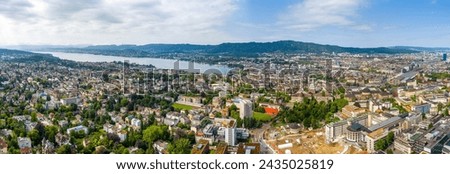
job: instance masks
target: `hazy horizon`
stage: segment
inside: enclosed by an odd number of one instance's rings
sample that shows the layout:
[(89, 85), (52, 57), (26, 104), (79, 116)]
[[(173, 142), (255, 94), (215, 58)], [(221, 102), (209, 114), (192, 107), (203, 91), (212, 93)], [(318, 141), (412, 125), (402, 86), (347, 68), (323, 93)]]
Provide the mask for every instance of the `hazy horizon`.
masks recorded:
[(92, 46), (101, 46), (114, 45), (118, 46), (125, 45), (134, 45), (138, 46), (155, 44), (183, 45), (181, 44), (200, 45), (217, 45), (227, 43), (266, 43), (282, 41), (289, 41), (300, 42), (317, 44), (322, 45), (327, 45), (343, 47), (365, 48), (379, 48), (384, 47), (382, 48), (399, 47), (409, 47), (430, 48), (441, 48), (450, 49), (450, 45), (449, 47), (443, 46), (433, 46), (435, 47), (428, 46), (406, 45), (390, 45), (380, 46), (368, 47), (348, 46), (344, 46), (335, 44), (323, 43), (311, 42), (307, 41), (293, 40), (276, 40), (272, 41), (263, 41), (259, 42), (257, 41), (235, 42), (226, 42), (210, 44), (192, 43), (153, 43), (135, 44), (131, 43), (115, 44), (70, 44), (63, 45), (53, 44), (31, 44), (9, 45), (0, 45), (0, 48), (11, 49), (23, 49), (28, 47), (31, 48), (35, 47), (36, 48), (40, 47), (43, 48), (52, 48), (50, 47), (60, 48), (64, 47), (71, 48), (82, 48)]

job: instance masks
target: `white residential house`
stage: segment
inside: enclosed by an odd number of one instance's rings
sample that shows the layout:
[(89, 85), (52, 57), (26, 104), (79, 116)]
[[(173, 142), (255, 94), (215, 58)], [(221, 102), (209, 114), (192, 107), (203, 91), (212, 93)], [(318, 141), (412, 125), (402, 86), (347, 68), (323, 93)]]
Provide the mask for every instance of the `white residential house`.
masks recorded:
[(105, 123), (103, 126), (103, 130), (108, 133), (114, 133), (115, 131), (114, 130), (114, 126), (108, 123)]
[(79, 99), (78, 97), (74, 97), (70, 98), (62, 99), (60, 101), (62, 105), (78, 104), (80, 100)]
[(131, 120), (131, 127), (132, 125), (133, 129), (138, 130), (140, 130), (142, 125), (142, 123), (140, 119), (134, 118)]
[(159, 140), (157, 141), (154, 143), (153, 142), (153, 147), (159, 155), (160, 154), (166, 154), (167, 152), (167, 148), (169, 143), (164, 141)]
[(18, 137), (18, 145), (20, 149), (26, 148), (30, 148), (32, 147), (31, 140), (30, 138), (26, 137)]
[(73, 131), (75, 132), (84, 131), (85, 135), (86, 134), (90, 133), (88, 132), (88, 128), (82, 125), (81, 125), (67, 129), (67, 134), (71, 135), (69, 134)]
[(125, 130), (120, 130), (122, 131), (118, 131), (117, 134), (120, 139), (120, 142), (124, 142), (127, 138), (127, 131)]

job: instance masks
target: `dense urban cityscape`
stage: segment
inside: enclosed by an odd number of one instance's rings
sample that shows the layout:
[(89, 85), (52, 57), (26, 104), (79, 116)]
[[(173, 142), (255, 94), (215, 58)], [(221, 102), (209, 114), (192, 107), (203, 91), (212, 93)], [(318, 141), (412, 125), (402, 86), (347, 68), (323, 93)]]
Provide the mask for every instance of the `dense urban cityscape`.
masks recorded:
[(393, 1), (385, 0), (174, 0), (0, 0), (0, 161), (2, 171), (25, 173), (144, 173), (199, 174), (278, 173), (288, 174), (329, 173), (364, 174), (395, 173), (438, 173), (446, 170), (450, 155), (450, 9), (450, 1), (438, 0)]
[[(283, 0), (279, 1), (263, 0), (81, 0), (74, 1), (52, 0), (3, 0), (0, 4), (0, 154), (7, 156), (22, 156), (8, 154), (262, 154), (263, 168), (273, 169), (273, 159), (293, 169), (311, 164), (324, 170), (334, 164), (340, 169), (355, 162), (355, 173), (366, 164), (385, 166), (389, 161), (370, 161), (356, 166), (360, 161), (339, 159), (342, 155), (292, 155), (281, 160), (277, 154), (450, 154), (450, 41), (450, 1), (436, 0), (420, 0), (408, 2), (385, 0)], [(399, 158), (402, 163), (414, 166), (417, 159), (409, 161)], [(93, 159), (123, 155), (93, 155)], [(257, 166), (253, 159), (245, 161), (251, 166)], [(133, 155), (145, 165), (142, 155)], [(215, 162), (228, 162), (222, 156)], [(18, 167), (1, 161), (10, 168)], [(188, 162), (192, 156), (181, 158)], [(113, 162), (101, 161), (112, 166)]]
[[(216, 64), (227, 67), (226, 72), (222, 69), (197, 70), (192, 62), (186, 69), (175, 62), (172, 68), (158, 68), (150, 64), (146, 65), (129, 62), (129, 57), (142, 57), (126, 52), (109, 52), (101, 55), (124, 56), (122, 61), (97, 62), (93, 61), (76, 61), (55, 57), (50, 54), (9, 50), (0, 50), (0, 153), (27, 154), (72, 154), (77, 153), (92, 154), (262, 154), (450, 154), (450, 148), (450, 73), (446, 53), (441, 51), (416, 51), (405, 52), (406, 47), (398, 52), (364, 53), (353, 51), (289, 53), (271, 52), (246, 56), (236, 53), (224, 55), (209, 53), (191, 53), (158, 55), (162, 58), (193, 61)], [(57, 51), (84, 54), (83, 50), (63, 49)]]

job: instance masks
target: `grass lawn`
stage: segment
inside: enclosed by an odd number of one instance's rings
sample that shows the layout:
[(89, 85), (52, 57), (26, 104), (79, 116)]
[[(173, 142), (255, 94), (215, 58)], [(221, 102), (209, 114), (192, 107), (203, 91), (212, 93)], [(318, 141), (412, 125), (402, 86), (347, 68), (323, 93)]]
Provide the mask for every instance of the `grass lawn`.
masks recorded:
[(259, 121), (270, 121), (272, 118), (269, 114), (257, 112), (254, 112), (253, 115), (254, 118)]
[(175, 103), (172, 105), (175, 109), (184, 110), (192, 110), (193, 108), (193, 106), (186, 105), (177, 103)]

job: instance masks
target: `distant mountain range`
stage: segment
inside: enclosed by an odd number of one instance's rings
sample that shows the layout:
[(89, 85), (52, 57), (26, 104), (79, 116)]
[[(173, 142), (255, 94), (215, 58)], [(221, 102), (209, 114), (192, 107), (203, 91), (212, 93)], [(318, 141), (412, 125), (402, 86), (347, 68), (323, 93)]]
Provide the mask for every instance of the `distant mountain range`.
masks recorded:
[(49, 48), (44, 51), (57, 51), (81, 53), (122, 56), (137, 57), (143, 57), (159, 55), (167, 55), (179, 53), (190, 54), (223, 55), (233, 56), (254, 57), (266, 53), (284, 53), (288, 54), (311, 53), (341, 53), (364, 54), (391, 54), (412, 53), (416, 53), (420, 51), (407, 48), (395, 47), (362, 48), (348, 47), (343, 47), (332, 45), (324, 45), (312, 43), (293, 41), (277, 41), (275, 42), (259, 42), (237, 43), (225, 43), (217, 45), (206, 45), (184, 44), (158, 44), (136, 45), (102, 45), (90, 46), (79, 48), (70, 48), (66, 47), (62, 48)]
[[(450, 52), (450, 48), (433, 48), (402, 46), (386, 47), (368, 48), (344, 47), (333, 45), (325, 45), (313, 43), (293, 41), (277, 41), (275, 42), (258, 42), (236, 43), (224, 43), (216, 45), (175, 44), (158, 44), (136, 45), (107, 45), (85, 46), (79, 45), (69, 46), (47, 45), (39, 45), (35, 46), (31, 45), (17, 46), (11, 48), (35, 51), (54, 51), (74, 53), (80, 53), (117, 56), (134, 57), (140, 57), (167, 56), (170, 58), (171, 55), (180, 54), (186, 54), (209, 55), (216, 56), (220, 55), (240, 57), (256, 57), (266, 53), (281, 53), (290, 54), (313, 53), (321, 54), (322, 53), (340, 53), (363, 54), (400, 54), (407, 53), (430, 52)], [(30, 54), (30, 52), (26, 52), (14, 50), (10, 50), (0, 49), (0, 55), (4, 53), (20, 55), (23, 54)]]

